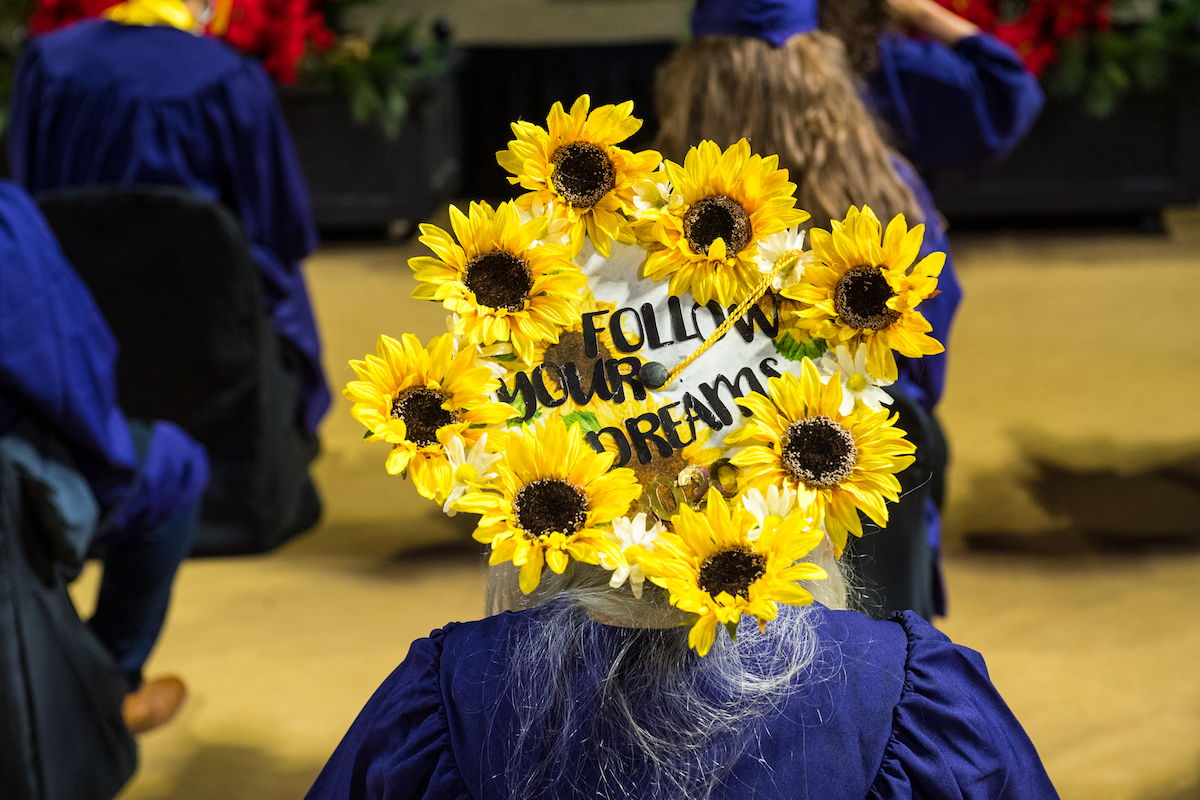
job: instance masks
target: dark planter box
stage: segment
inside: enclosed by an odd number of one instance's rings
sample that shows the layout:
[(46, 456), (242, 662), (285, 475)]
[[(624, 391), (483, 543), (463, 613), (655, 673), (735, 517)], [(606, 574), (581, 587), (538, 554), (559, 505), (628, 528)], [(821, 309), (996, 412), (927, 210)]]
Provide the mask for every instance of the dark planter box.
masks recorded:
[(928, 177), (939, 211), (952, 220), (1051, 215), (1152, 214), (1169, 205), (1195, 204), (1200, 196), (1200, 68), (1179, 65), (1170, 83), (1156, 92), (1134, 92), (1122, 99), (1112, 115), (1098, 119), (1085, 113), (1076, 99), (1050, 99), (1028, 137), (1001, 163), (977, 169), (933, 172)]
[(388, 139), (377, 122), (355, 122), (346, 101), (341, 97), (310, 90), (292, 88), (280, 90), (280, 100), (309, 190), (316, 224), (323, 230), (408, 229), (429, 216), (436, 206), (457, 193), (461, 177), (460, 112), (453, 77), (437, 79), (410, 98), (410, 110), (396, 139)]

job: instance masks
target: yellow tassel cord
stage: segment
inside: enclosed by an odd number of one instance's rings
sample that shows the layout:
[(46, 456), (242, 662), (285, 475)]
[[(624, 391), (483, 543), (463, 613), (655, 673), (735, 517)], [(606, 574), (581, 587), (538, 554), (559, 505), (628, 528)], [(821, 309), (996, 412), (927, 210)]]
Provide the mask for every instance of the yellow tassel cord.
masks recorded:
[(710, 348), (713, 344), (724, 336), (736, 321), (741, 319), (750, 307), (760, 299), (770, 286), (775, 277), (785, 269), (790, 269), (801, 257), (800, 251), (793, 250), (780, 257), (775, 263), (772, 269), (755, 288), (736, 308), (716, 330), (690, 355), (670, 372), (663, 386), (669, 385), (681, 374), (683, 370)]

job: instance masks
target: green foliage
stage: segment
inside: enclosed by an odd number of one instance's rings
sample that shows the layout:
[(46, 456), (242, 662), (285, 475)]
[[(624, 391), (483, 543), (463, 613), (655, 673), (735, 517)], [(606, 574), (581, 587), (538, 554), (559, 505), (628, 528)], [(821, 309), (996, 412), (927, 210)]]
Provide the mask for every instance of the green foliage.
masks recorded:
[(576, 411), (562, 417), (564, 422), (568, 427), (574, 424), (579, 424), (583, 433), (598, 432), (602, 427), (595, 413), (587, 411)]
[(9, 106), (16, 67), (25, 36), (25, 24), (35, 8), (35, 0), (0, 0), (0, 134), (7, 128)]
[(354, 30), (349, 21), (349, 13), (358, 2), (373, 3), (377, 0), (343, 0), (326, 4), (326, 21), (339, 40), (328, 52), (308, 55), (301, 64), (301, 79), (304, 84), (346, 96), (354, 118), (360, 122), (376, 121), (389, 139), (397, 138), (404, 120), (431, 80), (446, 71), (447, 47), (443, 40), (424, 36), (424, 28), (417, 19), (398, 25), (386, 21), (370, 34)]
[(801, 362), (806, 356), (811, 360), (817, 360), (827, 349), (825, 341), (821, 339), (798, 339), (793, 337), (792, 333), (788, 332), (781, 337), (772, 341), (777, 354), (790, 361)]
[(1123, 95), (1135, 90), (1152, 91), (1163, 86), (1170, 77), (1173, 65), (1181, 61), (1200, 63), (1200, 0), (1159, 0), (1157, 13), (1149, 17), (1141, 24), (1117, 28), (1111, 31), (1087, 31), (1060, 43), (1058, 60), (1047, 69), (1042, 81), (1048, 95), (1064, 97), (1079, 97), (1088, 113), (1102, 118), (1113, 112)]

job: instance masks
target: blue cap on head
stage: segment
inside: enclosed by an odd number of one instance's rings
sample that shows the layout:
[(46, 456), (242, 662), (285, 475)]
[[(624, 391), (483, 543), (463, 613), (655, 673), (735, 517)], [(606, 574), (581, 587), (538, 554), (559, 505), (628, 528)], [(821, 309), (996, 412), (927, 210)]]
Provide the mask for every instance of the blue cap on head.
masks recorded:
[(812, 31), (818, 29), (818, 15), (817, 0), (697, 0), (691, 19), (693, 34), (697, 38), (709, 35), (732, 35), (759, 38), (779, 47), (793, 35)]

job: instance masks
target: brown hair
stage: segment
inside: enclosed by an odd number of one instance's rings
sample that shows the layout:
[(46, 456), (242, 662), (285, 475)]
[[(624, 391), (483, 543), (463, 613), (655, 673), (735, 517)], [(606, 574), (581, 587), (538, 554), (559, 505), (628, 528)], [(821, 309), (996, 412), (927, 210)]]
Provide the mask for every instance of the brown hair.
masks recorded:
[(655, 100), (661, 126), (655, 144), (665, 157), (681, 164), (688, 149), (706, 138), (725, 148), (745, 136), (757, 154), (776, 154), (797, 187), (797, 205), (812, 214), (812, 225), (826, 227), (831, 219), (841, 219), (851, 205), (869, 205), (883, 221), (903, 212), (913, 223), (924, 219), (911, 191), (894, 169), (891, 158), (898, 156), (887, 147), (860, 98), (841, 43), (834, 35), (816, 31), (792, 37), (780, 49), (753, 37), (707, 36), (684, 45), (658, 71)]
[(845, 46), (850, 66), (859, 75), (865, 75), (875, 70), (879, 63), (878, 39), (891, 22), (891, 15), (884, 0), (834, 0), (819, 3), (819, 25), (821, 30), (837, 36)]

